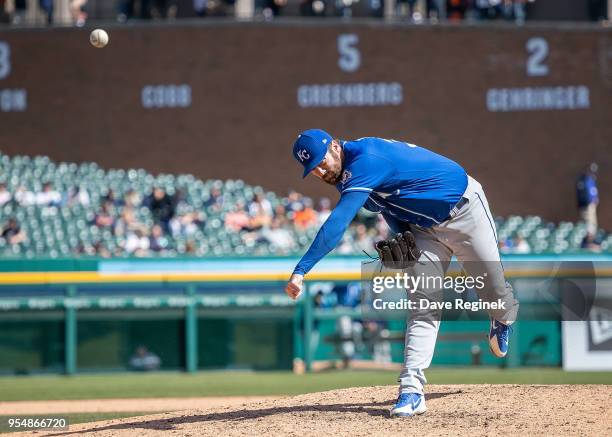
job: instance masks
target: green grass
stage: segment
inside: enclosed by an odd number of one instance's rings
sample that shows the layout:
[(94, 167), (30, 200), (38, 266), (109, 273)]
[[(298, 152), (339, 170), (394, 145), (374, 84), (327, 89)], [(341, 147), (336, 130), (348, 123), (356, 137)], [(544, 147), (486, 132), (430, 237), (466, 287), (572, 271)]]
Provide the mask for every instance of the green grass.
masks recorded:
[(32, 415), (0, 415), (0, 433), (6, 433), (23, 431), (25, 429), (10, 428), (8, 421), (11, 418), (24, 418), (28, 417), (37, 418), (59, 418), (61, 417), (66, 418), (70, 425), (80, 423), (92, 422), (96, 421), (138, 416), (151, 414), (153, 413), (139, 412), (98, 412), (94, 413), (76, 413), (58, 414)]
[[(357, 386), (397, 384), (397, 372), (383, 371), (333, 371), (304, 375), (295, 375), (289, 372), (239, 372), (219, 371), (198, 373), (193, 375), (181, 373), (162, 373), (136, 374), (132, 373), (65, 376), (30, 376), (0, 377), (0, 401), (68, 399), (89, 399), (143, 397), (182, 397), (260, 395), (291, 395)], [(426, 372), (429, 383), (436, 384), (496, 383), (527, 384), (612, 384), (612, 372), (565, 372), (559, 369), (543, 368), (526, 368), (505, 370), (494, 368), (436, 368)]]

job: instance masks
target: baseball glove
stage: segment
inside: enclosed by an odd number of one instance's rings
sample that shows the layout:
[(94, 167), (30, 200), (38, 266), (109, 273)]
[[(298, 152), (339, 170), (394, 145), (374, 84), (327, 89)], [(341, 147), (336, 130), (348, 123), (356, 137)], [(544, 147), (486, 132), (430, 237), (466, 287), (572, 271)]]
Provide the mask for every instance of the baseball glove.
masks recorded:
[(414, 235), (408, 230), (403, 233), (399, 233), (387, 240), (381, 240), (375, 244), (375, 248), (383, 265), (388, 268), (395, 269), (402, 269), (408, 267), (413, 262), (417, 261), (421, 255), (421, 251), (417, 247)]

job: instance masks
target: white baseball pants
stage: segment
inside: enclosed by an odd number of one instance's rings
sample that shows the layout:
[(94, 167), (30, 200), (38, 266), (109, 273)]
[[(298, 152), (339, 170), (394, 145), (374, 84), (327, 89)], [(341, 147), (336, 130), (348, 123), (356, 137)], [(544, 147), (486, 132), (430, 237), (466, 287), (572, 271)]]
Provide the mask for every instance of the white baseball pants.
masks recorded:
[[(456, 257), (466, 274), (473, 277), (482, 276), (486, 278), (484, 287), (477, 291), (480, 300), (494, 302), (500, 299), (505, 309), (489, 310), (489, 314), (492, 318), (508, 324), (516, 320), (518, 309), (518, 303), (513, 294), (511, 286), (506, 282), (498, 249), (495, 225), (489, 206), (481, 185), (469, 176), (468, 185), (463, 196), (470, 200), (458, 212), (456, 216), (432, 228), (411, 227), (422, 254), (418, 264), (408, 272), (413, 275), (445, 275), (452, 257)], [(404, 366), (399, 378), (401, 392), (407, 393), (412, 392), (423, 393), (423, 387), (426, 382), (424, 371), (431, 364), (440, 323), (440, 314), (438, 310), (413, 311), (408, 321), (405, 339)], [(422, 289), (408, 295), (411, 300), (426, 296), (430, 300), (435, 300), (432, 294), (442, 291)]]

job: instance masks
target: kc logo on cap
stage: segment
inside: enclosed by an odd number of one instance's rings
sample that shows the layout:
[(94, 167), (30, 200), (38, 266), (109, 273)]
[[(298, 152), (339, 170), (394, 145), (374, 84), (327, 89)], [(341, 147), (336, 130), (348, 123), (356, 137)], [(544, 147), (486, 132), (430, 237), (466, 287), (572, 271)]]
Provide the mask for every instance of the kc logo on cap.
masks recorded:
[(302, 149), (297, 152), (297, 155), (301, 161), (302, 162), (309, 159), (310, 158), (310, 154), (309, 154), (307, 149)]

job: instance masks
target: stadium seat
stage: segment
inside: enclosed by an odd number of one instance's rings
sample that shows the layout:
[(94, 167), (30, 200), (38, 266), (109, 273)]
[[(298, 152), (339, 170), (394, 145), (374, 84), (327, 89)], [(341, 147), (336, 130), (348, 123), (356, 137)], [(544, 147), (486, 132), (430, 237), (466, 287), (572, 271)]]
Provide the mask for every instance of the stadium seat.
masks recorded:
[[(201, 180), (190, 174), (160, 174), (155, 176), (142, 169), (102, 169), (95, 163), (56, 163), (44, 156), (31, 157), (18, 155), (11, 157), (0, 153), (0, 179), (13, 192), (22, 185), (32, 192), (40, 191), (44, 182), (51, 181), (55, 189), (64, 194), (78, 187), (88, 191), (89, 205), (74, 204), (58, 208), (31, 205), (23, 206), (14, 201), (0, 207), (1, 226), (11, 217), (16, 218), (29, 238), (23, 244), (9, 245), (0, 238), (0, 255), (23, 257), (46, 256), (53, 257), (78, 255), (83, 247), (91, 247), (99, 242), (113, 254), (126, 255), (121, 249), (125, 242), (124, 236), (114, 236), (112, 228), (101, 228), (93, 224), (103, 196), (112, 188), (117, 198), (122, 198), (129, 189), (134, 189), (143, 200), (151, 194), (155, 186), (163, 187), (169, 195), (181, 192), (182, 200), (175, 211), (179, 216), (194, 211), (203, 212), (206, 221), (189, 237), (168, 235), (168, 251), (150, 256), (181, 256), (193, 250), (197, 255), (214, 256), (268, 256), (285, 252), (262, 238), (254, 239), (245, 232), (237, 233), (226, 231), (224, 224), (225, 215), (239, 202), (246, 204), (262, 193), (273, 209), (279, 205), (288, 206), (287, 199), (272, 192), (267, 192), (260, 186), (251, 186), (241, 179), (218, 180)], [(562, 222), (557, 225), (545, 222), (541, 217), (514, 215), (506, 218), (495, 218), (499, 240), (503, 242), (521, 237), (528, 243), (532, 253), (563, 253), (579, 251), (586, 234), (585, 223)], [(318, 231), (317, 226), (304, 230), (288, 229), (296, 244), (292, 253), (303, 253)], [(143, 205), (135, 210), (135, 218), (150, 229), (155, 222), (149, 208)], [(604, 251), (612, 252), (612, 236), (600, 229), (596, 238)], [(210, 194), (213, 189), (219, 189), (223, 196), (223, 208), (205, 206), (210, 200)], [(352, 247), (353, 253), (361, 255), (350, 231), (345, 236), (345, 244)], [(120, 217), (123, 207), (116, 207), (112, 213), (116, 220)]]

